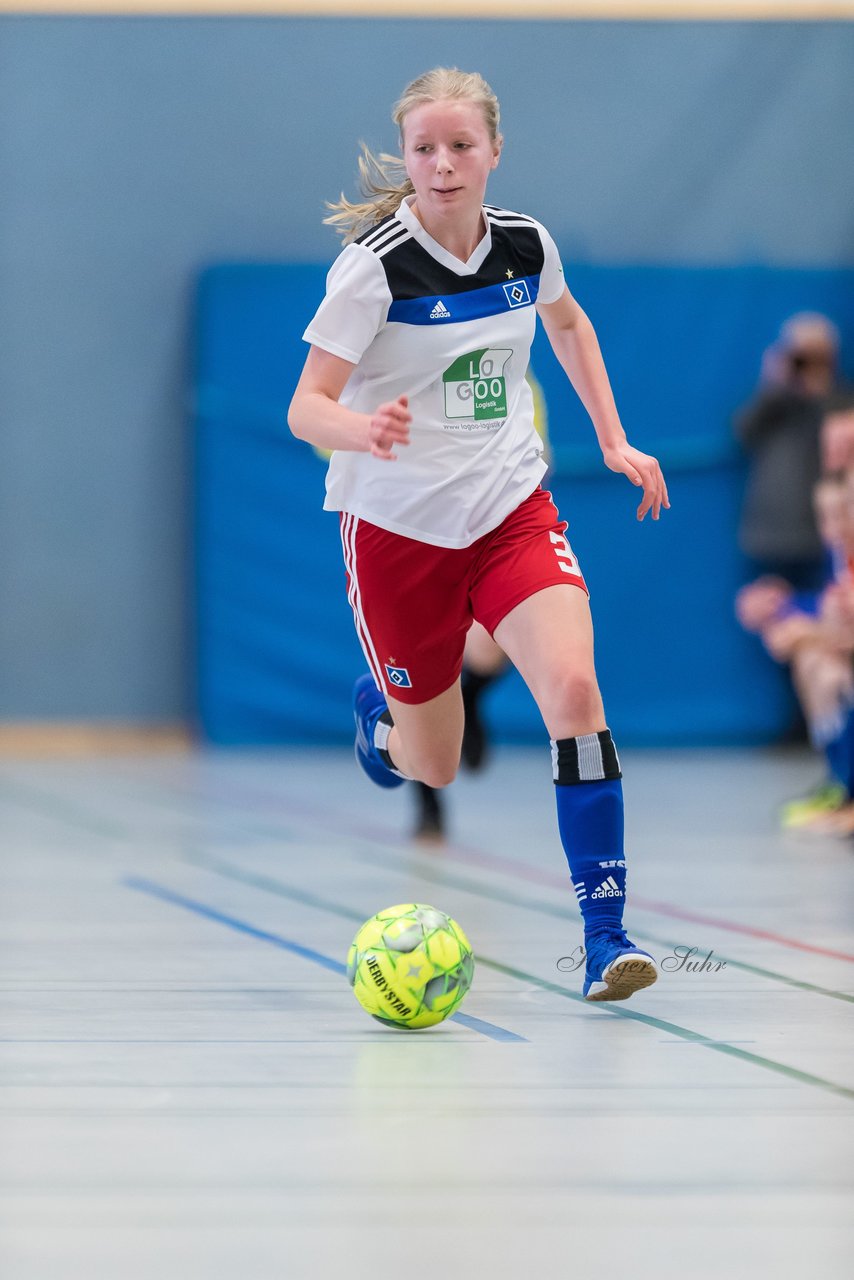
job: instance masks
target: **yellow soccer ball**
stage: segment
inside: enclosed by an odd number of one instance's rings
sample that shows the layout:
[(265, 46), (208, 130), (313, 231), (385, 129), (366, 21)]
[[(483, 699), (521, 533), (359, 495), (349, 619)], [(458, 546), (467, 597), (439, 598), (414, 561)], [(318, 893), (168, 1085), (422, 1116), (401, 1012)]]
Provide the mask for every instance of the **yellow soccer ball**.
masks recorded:
[(350, 948), (347, 961), (347, 977), (360, 1004), (373, 1017), (387, 1025), (404, 1029), (419, 1029), (437, 1024), (455, 1012), (470, 987), (474, 969), (474, 957), (468, 939), (458, 924), (444, 913), (428, 905), (411, 903), (390, 907), (376, 914), (360, 928)]

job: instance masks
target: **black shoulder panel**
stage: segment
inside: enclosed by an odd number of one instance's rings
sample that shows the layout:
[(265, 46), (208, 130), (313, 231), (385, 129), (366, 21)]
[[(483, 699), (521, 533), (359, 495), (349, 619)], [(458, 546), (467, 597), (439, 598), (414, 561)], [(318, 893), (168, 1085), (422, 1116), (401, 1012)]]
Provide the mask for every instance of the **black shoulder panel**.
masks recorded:
[(522, 276), (537, 275), (541, 272), (544, 264), (544, 253), (541, 239), (537, 226), (525, 220), (526, 225), (507, 225), (490, 219), (492, 234), (492, 249), (482, 269), (487, 270), (493, 262), (496, 278), (506, 278), (506, 268), (502, 269), (502, 264), (507, 260), (516, 277)]
[(527, 220), (525, 225), (504, 225), (490, 219), (492, 247), (480, 269), (474, 274), (461, 276), (439, 262), (410, 236), (393, 245), (394, 232), (385, 232), (379, 248), (384, 248), (381, 258), (393, 300), (460, 294), (495, 284), (540, 274), (544, 261), (542, 243), (536, 226)]

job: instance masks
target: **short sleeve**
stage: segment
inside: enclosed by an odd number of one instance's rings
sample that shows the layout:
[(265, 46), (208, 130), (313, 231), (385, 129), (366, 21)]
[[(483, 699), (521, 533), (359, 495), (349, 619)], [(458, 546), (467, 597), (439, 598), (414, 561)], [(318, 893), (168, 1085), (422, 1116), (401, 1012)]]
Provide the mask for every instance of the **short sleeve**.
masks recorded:
[(353, 244), (346, 247), (333, 264), (327, 276), (326, 295), (303, 336), (304, 340), (357, 365), (385, 321), (391, 301), (391, 297), (381, 260), (367, 248)]
[(548, 231), (541, 224), (537, 224), (543, 246), (544, 260), (540, 278), (540, 282), (537, 301), (546, 304), (556, 302), (563, 295), (565, 284), (563, 268), (557, 246)]

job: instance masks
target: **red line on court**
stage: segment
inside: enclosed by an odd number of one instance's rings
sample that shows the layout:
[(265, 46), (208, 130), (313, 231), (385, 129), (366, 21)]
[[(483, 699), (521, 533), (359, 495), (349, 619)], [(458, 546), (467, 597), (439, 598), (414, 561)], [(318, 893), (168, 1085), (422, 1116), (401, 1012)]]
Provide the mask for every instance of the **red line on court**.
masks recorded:
[[(220, 793), (224, 796), (241, 797), (252, 802), (273, 800), (275, 809), (285, 804), (287, 816), (294, 818), (300, 813), (330, 829), (399, 847), (408, 842), (384, 826), (352, 819), (338, 820), (327, 810), (286, 795), (230, 782)], [(645, 899), (632, 893), (631, 904), (656, 914), (719, 928), (726, 931), (774, 942), (785, 947), (844, 961), (854, 964), (854, 955), (833, 949), (819, 946), (773, 932), (683, 909), (673, 904)], [(436, 857), (449, 856), (459, 862), (504, 872), (517, 878), (552, 888), (566, 890), (568, 883), (567, 876), (526, 864), (514, 858), (487, 852), (476, 847), (451, 842), (436, 847)]]
[[(854, 955), (833, 949), (819, 946), (773, 932), (683, 909), (670, 903), (655, 901), (632, 894), (631, 901), (633, 906), (665, 916), (720, 928), (728, 931), (775, 942), (788, 947), (832, 958), (854, 963)], [(558, 888), (566, 888), (566, 878), (542, 868), (531, 867), (515, 859), (486, 852), (469, 846), (450, 843), (444, 846), (444, 850), (455, 856), (457, 861), (498, 869), (506, 869), (508, 873), (531, 882)]]

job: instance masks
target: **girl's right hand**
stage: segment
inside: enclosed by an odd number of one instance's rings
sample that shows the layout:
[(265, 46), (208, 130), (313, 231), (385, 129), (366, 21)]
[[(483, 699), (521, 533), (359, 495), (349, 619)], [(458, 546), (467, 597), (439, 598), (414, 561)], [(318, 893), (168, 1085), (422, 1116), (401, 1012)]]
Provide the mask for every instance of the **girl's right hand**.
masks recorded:
[(386, 460), (396, 460), (396, 456), (391, 450), (396, 445), (409, 445), (409, 425), (413, 418), (408, 409), (408, 397), (402, 394), (395, 401), (382, 404), (376, 409), (370, 420), (368, 432), (369, 449), (373, 456)]

